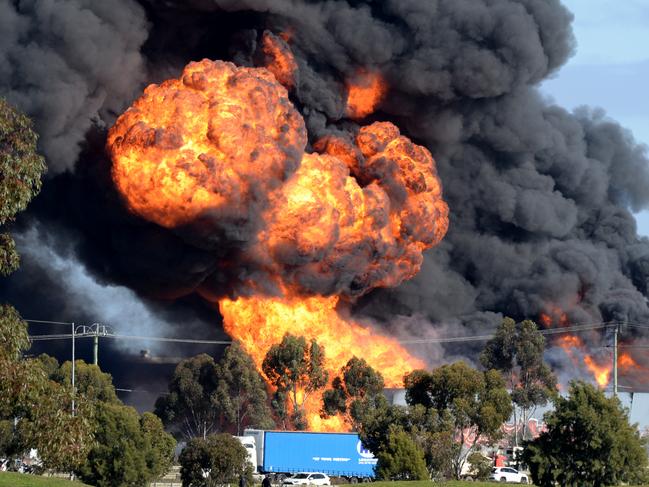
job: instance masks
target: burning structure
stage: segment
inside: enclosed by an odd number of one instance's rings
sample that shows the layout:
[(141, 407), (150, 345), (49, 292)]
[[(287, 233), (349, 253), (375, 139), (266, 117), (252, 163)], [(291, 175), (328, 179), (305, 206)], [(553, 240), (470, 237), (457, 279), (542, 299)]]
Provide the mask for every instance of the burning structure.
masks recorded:
[[(574, 49), (570, 14), (557, 0), (439, 1), (361, 1), (203, 0), (158, 2), (153, 0), (68, 1), (58, 10), (37, 1), (0, 4), (3, 33), (0, 93), (35, 118), (50, 171), (42, 193), (14, 229), (25, 260), (21, 271), (0, 284), (0, 291), (26, 315), (77, 321), (107, 319), (150, 335), (213, 336), (221, 316), (225, 332), (240, 339), (251, 353), (281, 336), (288, 327), (340, 344), (347, 354), (359, 347), (365, 356), (375, 352), (397, 368), (391, 386), (405, 368), (475, 356), (477, 344), (430, 345), (406, 352), (395, 339), (487, 334), (505, 316), (536, 319), (548, 327), (607, 322), (642, 323), (648, 317), (649, 241), (638, 237), (632, 212), (649, 206), (649, 173), (646, 152), (624, 129), (597, 110), (582, 109), (572, 113), (548, 103), (538, 92), (538, 83), (559, 69)], [(557, 371), (584, 372), (611, 364), (608, 351), (590, 356), (609, 339), (600, 329), (550, 340), (548, 357)], [(631, 384), (647, 381), (646, 360), (629, 347), (623, 370)], [(622, 342), (642, 345), (646, 340), (640, 328), (629, 328)], [(111, 302), (113, 296), (127, 290), (128, 300)], [(79, 286), (80, 274), (95, 284)], [(34, 289), (42, 290), (43, 298), (34, 303)]]

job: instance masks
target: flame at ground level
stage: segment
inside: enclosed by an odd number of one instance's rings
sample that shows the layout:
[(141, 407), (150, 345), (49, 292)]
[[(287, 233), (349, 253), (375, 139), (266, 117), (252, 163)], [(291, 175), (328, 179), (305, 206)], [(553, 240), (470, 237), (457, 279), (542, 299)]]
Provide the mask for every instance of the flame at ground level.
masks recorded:
[[(245, 350), (252, 357), (260, 372), (263, 360), (271, 346), (280, 342), (286, 333), (304, 337), (308, 340), (315, 339), (325, 350), (325, 367), (329, 372), (330, 380), (338, 374), (343, 366), (354, 356), (365, 359), (367, 363), (383, 375), (386, 387), (403, 387), (403, 375), (413, 370), (424, 367), (424, 362), (413, 356), (394, 339), (382, 336), (369, 328), (353, 321), (349, 321), (340, 316), (335, 307), (340, 299), (336, 296), (290, 297), (286, 298), (278, 297), (253, 296), (239, 298), (235, 300), (225, 299), (220, 301), (220, 311), (224, 318), (224, 329), (231, 336), (240, 342)], [(305, 402), (309, 429), (313, 431), (341, 431), (349, 427), (340, 416), (321, 420), (319, 413), (321, 406), (321, 394), (312, 394)]]

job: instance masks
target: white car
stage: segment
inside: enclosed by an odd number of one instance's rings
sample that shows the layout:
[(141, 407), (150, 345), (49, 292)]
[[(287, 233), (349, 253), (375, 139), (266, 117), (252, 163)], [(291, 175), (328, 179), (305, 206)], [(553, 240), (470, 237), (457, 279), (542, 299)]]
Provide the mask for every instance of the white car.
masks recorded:
[(502, 482), (512, 482), (526, 484), (528, 483), (528, 479), (527, 475), (520, 473), (515, 469), (510, 467), (494, 467), (490, 476), (491, 480)]
[(331, 485), (330, 477), (326, 474), (317, 472), (313, 473), (304, 472), (300, 472), (293, 475), (284, 479), (281, 485), (319, 485), (317, 486), (327, 485), (327, 486)]

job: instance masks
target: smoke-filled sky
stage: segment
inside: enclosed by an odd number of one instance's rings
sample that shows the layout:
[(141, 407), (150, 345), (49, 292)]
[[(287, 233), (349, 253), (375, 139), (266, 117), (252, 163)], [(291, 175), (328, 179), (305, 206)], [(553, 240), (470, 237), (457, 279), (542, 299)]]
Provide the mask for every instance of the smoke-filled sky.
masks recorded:
[[(649, 0), (640, 0), (620, 2), (575, 0), (565, 0), (564, 4), (575, 14), (573, 28), (578, 44), (577, 53), (562, 69), (556, 78), (546, 81), (542, 86), (543, 91), (552, 95), (558, 104), (570, 108), (585, 105), (603, 106), (610, 116), (632, 131), (636, 140), (649, 145), (649, 104), (643, 100), (646, 86), (645, 80), (649, 77), (649, 53), (646, 48), (649, 43), (649, 30), (646, 25), (649, 20)], [(636, 215), (639, 234), (649, 235), (649, 213), (645, 211)]]
[[(649, 144), (649, 103), (645, 102), (646, 80), (649, 76), (649, 53), (646, 48), (649, 43), (649, 30), (646, 25), (649, 20), (649, 1), (643, 0), (612, 2), (605, 0), (564, 0), (564, 3), (575, 16), (573, 28), (577, 41), (577, 52), (555, 77), (543, 83), (542, 90), (552, 96), (557, 103), (568, 108), (573, 108), (582, 105), (602, 106), (611, 117), (617, 120), (633, 132), (634, 137), (643, 144)], [(631, 405), (628, 395), (624, 394), (620, 397), (626, 405), (631, 407), (631, 420), (640, 423), (643, 427), (649, 425), (649, 394), (636, 394)], [(645, 211), (636, 214), (639, 234), (649, 236), (649, 212)]]
[[(207, 57), (249, 66), (257, 65), (262, 32), (287, 32), (299, 69), (291, 99), (304, 119), (309, 136), (307, 151), (323, 136), (353, 137), (361, 126), (378, 120), (394, 122), (408, 138), (432, 151), (450, 210), (450, 229), (441, 244), (426, 253), (420, 274), (398, 287), (349, 293), (353, 313), (397, 338), (474, 335), (492, 331), (503, 315), (536, 319), (558, 306), (572, 323), (611, 321), (648, 323), (649, 241), (639, 238), (633, 213), (649, 209), (649, 170), (646, 147), (612, 118), (631, 124), (633, 116), (572, 107), (582, 101), (563, 101), (560, 80), (570, 83), (572, 71), (594, 59), (587, 56), (560, 70), (576, 51), (572, 14), (557, 0), (339, 0), (326, 2), (267, 0), (206, 0), (180, 1), (128, 0), (0, 1), (0, 93), (34, 118), (50, 170), (42, 192), (13, 228), (23, 254), (23, 268), (0, 285), (0, 292), (27, 317), (68, 321), (109, 321), (114, 328), (130, 333), (223, 338), (214, 298), (235, 294), (241, 282), (261, 275), (239, 258), (255, 246), (252, 238), (231, 222), (222, 222), (217, 236), (191, 228), (176, 232), (130, 214), (110, 179), (110, 162), (105, 152), (106, 130), (147, 84), (178, 76), (186, 63)], [(366, 120), (348, 120), (345, 113), (346, 80), (361, 69), (380, 72), (389, 87), (385, 99)], [(431, 366), (460, 357), (473, 357), (481, 344), (422, 349)], [(321, 279), (301, 279), (304, 294), (328, 292), (358, 281), (342, 267), (324, 288)], [(625, 89), (592, 91), (588, 78), (573, 89), (594, 95), (583, 102), (607, 108), (607, 100), (623, 100)], [(547, 356), (563, 379), (579, 371), (553, 342)], [(625, 54), (622, 41), (592, 49), (606, 59), (639, 62), (636, 54)], [(583, 336), (587, 351), (607, 360), (607, 337), (597, 331)], [(627, 331), (624, 339), (643, 344), (649, 335), (636, 327)], [(553, 104), (538, 87), (559, 73), (558, 79), (544, 85), (560, 104)], [(615, 7), (619, 14), (639, 20), (638, 11)], [(106, 364), (116, 374), (128, 374), (115, 360)], [(577, 26), (576, 33), (597, 31), (591, 16), (588, 27)], [(647, 374), (629, 379), (641, 386)], [(649, 367), (649, 361), (638, 355), (640, 366)]]

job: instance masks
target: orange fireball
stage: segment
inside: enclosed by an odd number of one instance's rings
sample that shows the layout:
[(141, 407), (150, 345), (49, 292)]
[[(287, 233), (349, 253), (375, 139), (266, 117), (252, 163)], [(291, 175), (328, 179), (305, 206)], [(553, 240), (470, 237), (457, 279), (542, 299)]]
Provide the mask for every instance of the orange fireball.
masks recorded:
[(286, 90), (264, 68), (244, 68), (220, 61), (204, 60), (188, 64), (179, 79), (168, 80), (161, 84), (148, 86), (141, 97), (119, 118), (109, 132), (107, 146), (113, 162), (112, 174), (116, 185), (131, 210), (146, 219), (170, 228), (191, 222), (200, 216), (213, 214), (220, 218), (244, 218), (251, 207), (264, 204), (265, 195), (279, 185), (298, 165), (306, 143), (306, 133), (303, 119), (289, 101)]
[[(219, 300), (225, 330), (245, 348), (259, 368), (268, 349), (288, 333), (316, 339), (325, 349), (327, 370), (332, 378), (354, 354), (382, 373), (387, 386), (400, 387), (405, 374), (424, 365), (398, 343), (339, 313), (340, 296), (350, 299), (377, 287), (395, 286), (419, 272), (425, 250), (439, 243), (448, 229), (448, 207), (442, 198), (441, 184), (431, 152), (407, 139), (392, 123), (378, 122), (361, 129), (347, 140), (331, 137), (314, 144), (319, 153), (305, 154), (306, 136), (303, 121), (290, 102), (280, 79), (289, 85), (282, 62), (282, 40), (266, 35), (264, 48), (274, 60), (272, 75), (267, 69), (240, 68), (228, 63), (205, 60), (187, 65), (180, 78), (149, 87), (109, 132), (107, 147), (113, 162), (113, 179), (131, 211), (164, 227), (200, 226), (202, 236), (224, 219), (243, 225), (254, 218), (253, 234), (239, 245), (241, 296)], [(306, 402), (310, 428), (320, 430), (345, 428), (343, 418), (319, 419), (320, 396), (312, 395)], [(232, 269), (239, 261), (227, 262)]]
[[(363, 127), (356, 138), (358, 149), (354, 173), (358, 176), (353, 178), (343, 152), (334, 150), (326, 154), (305, 154), (298, 170), (274, 196), (270, 207), (264, 215), (267, 226), (259, 235), (259, 243), (252, 254), (268, 256), (265, 262), (270, 279), (278, 280), (277, 285), (299, 292), (316, 290), (321, 294), (361, 295), (374, 288), (395, 286), (415, 275), (423, 262), (423, 251), (439, 243), (448, 229), (448, 207), (441, 197), (441, 185), (436, 173), (434, 160), (428, 151), (400, 135), (398, 128), (390, 123), (382, 122)], [(338, 146), (330, 142), (321, 148), (326, 151)]]

